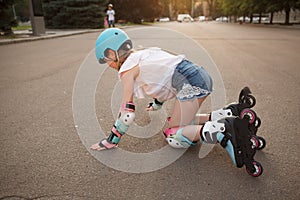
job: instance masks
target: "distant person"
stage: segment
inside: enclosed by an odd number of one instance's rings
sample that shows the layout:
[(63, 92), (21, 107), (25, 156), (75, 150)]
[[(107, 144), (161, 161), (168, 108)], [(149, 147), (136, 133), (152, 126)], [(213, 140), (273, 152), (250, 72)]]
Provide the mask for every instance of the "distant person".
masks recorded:
[(108, 22), (107, 15), (104, 19), (104, 27), (107, 28), (108, 26)]
[(114, 14), (115, 16), (115, 11), (113, 9), (113, 5), (111, 4), (108, 5), (108, 10), (106, 12), (108, 21), (108, 25), (109, 29), (111, 27), (115, 27), (115, 19)]

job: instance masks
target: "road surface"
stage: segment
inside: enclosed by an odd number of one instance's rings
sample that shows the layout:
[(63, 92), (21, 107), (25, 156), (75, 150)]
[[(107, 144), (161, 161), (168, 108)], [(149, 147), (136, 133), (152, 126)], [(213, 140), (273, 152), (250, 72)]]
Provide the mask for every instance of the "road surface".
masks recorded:
[[(130, 28), (125, 29), (135, 36), (136, 41), (144, 41), (148, 45), (159, 43), (177, 52), (183, 50), (194, 52), (201, 47), (186, 45), (175, 38), (163, 38), (156, 30), (174, 30), (200, 45), (210, 56), (220, 73), (226, 94), (226, 104), (236, 100), (240, 89), (246, 85), (250, 87), (257, 100), (256, 111), (263, 121), (258, 133), (267, 140), (267, 147), (256, 155), (256, 159), (262, 163), (264, 168), (264, 174), (257, 178), (250, 177), (243, 169), (234, 168), (225, 150), (217, 146), (203, 159), (198, 158), (199, 146), (189, 149), (178, 159), (166, 167), (148, 173), (131, 173), (116, 170), (102, 163), (86, 149), (78, 134), (78, 125), (74, 122), (72, 106), (72, 97), (77, 74), (85, 59), (93, 49), (95, 41), (99, 33), (92, 33), (60, 38), (0, 46), (0, 102), (0, 147), (0, 199), (161, 199), (298, 199), (300, 195), (299, 188), (300, 164), (299, 160), (300, 80), (300, 30), (288, 28), (231, 24), (207, 23), (182, 23), (173, 22), (157, 24), (153, 27), (138, 27), (147, 29), (147, 35), (138, 35), (139, 31), (134, 31)], [(114, 114), (111, 108), (111, 93), (118, 79), (116, 72), (108, 69), (99, 82), (95, 95), (95, 108), (98, 120), (104, 132), (108, 132), (114, 121)], [(138, 153), (154, 151), (165, 146), (164, 139), (160, 132), (149, 138), (135, 138), (131, 136), (124, 136), (119, 148)], [(143, 109), (138, 109), (136, 121), (142, 127), (150, 123), (149, 115), (144, 113)], [(204, 112), (209, 110), (209, 101), (204, 106)], [(139, 101), (138, 108), (144, 103), (148, 101)], [(166, 106), (166, 111), (170, 110), (171, 104)]]

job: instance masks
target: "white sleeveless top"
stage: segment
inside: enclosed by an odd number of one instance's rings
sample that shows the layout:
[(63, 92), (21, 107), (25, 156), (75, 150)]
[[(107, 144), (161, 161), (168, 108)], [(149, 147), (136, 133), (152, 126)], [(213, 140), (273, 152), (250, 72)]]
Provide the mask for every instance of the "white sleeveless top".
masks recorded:
[(135, 52), (130, 54), (130, 55), (122, 65), (119, 71), (119, 77), (122, 72), (129, 70), (138, 65), (139, 69), (139, 74), (135, 81), (134, 86), (134, 96), (138, 98), (144, 98), (147, 96), (154, 98), (156, 98), (160, 101), (165, 101), (170, 99), (176, 96), (176, 90), (172, 86), (172, 77), (175, 69), (180, 62), (184, 59), (184, 55), (173, 55), (158, 48), (154, 47)]

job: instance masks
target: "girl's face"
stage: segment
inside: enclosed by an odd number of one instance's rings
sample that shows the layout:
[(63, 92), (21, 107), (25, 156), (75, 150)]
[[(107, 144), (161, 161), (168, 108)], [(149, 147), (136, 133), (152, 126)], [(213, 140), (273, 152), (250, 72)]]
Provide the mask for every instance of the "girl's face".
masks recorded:
[(115, 51), (109, 49), (106, 57), (108, 58), (106, 61), (106, 62), (109, 66), (110, 67), (114, 69), (119, 70), (119, 66), (118, 66), (119, 64)]

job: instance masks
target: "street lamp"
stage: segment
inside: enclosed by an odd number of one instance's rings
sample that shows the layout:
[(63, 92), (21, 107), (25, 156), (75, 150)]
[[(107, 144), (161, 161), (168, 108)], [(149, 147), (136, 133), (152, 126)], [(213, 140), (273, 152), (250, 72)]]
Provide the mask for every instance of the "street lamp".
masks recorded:
[(29, 0), (30, 14), (32, 30), (33, 30), (33, 35), (38, 35), (45, 34), (45, 26), (43, 13), (42, 4), (42, 0)]
[(16, 12), (15, 9), (15, 5), (13, 3), (12, 8), (15, 21), (16, 20), (17, 20)]

